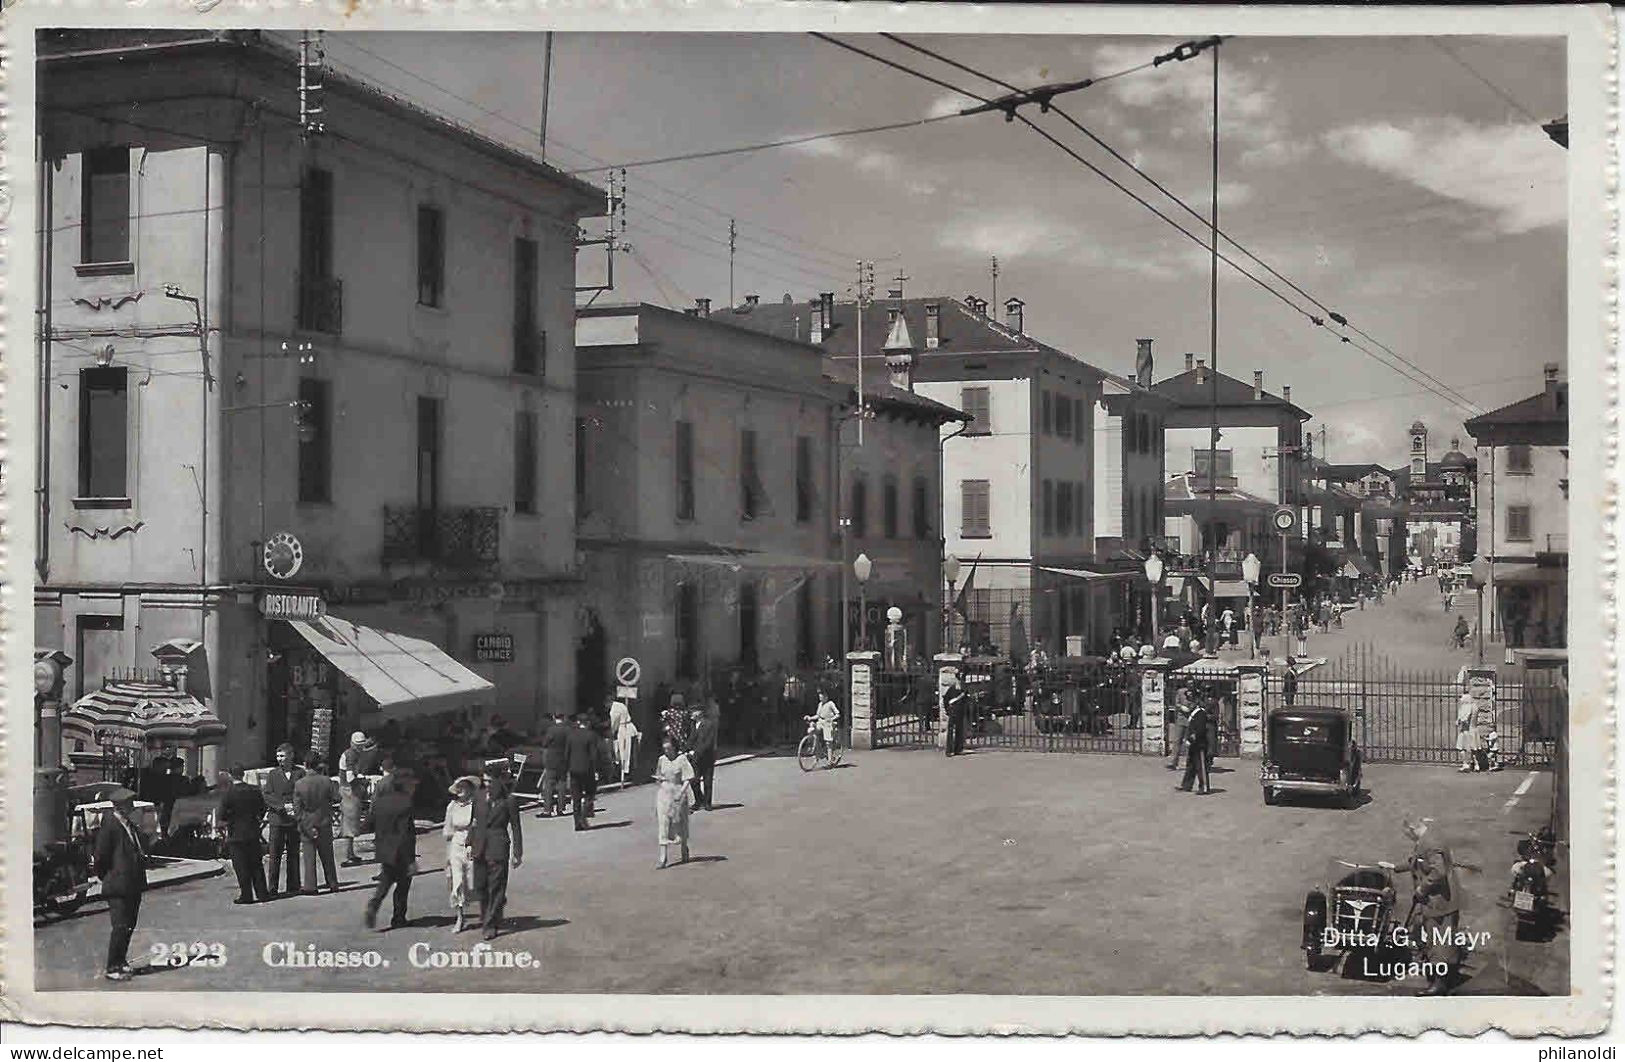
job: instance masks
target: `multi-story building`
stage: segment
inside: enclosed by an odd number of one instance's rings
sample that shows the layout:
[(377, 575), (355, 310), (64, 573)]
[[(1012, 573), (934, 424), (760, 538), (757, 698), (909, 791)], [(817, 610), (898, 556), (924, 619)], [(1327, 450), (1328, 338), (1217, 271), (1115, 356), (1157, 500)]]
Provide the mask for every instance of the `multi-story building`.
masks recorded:
[(1308, 480), (1308, 459), (1302, 426), (1312, 415), (1291, 402), (1291, 387), (1284, 387), (1279, 397), (1265, 390), (1263, 371), (1254, 371), (1251, 385), (1207, 367), (1205, 360), (1187, 352), (1184, 371), (1154, 384), (1151, 390), (1173, 404), (1166, 418), (1165, 461), (1170, 477), (1188, 472), (1205, 481), (1215, 418), (1220, 432), (1216, 473), (1221, 482), (1232, 479), (1238, 489), (1276, 504), (1301, 507)]
[(1410, 428), (1410, 459), (1404, 467), (1394, 469), (1392, 474), (1406, 507), (1407, 551), (1413, 562), (1421, 565), (1452, 564), (1471, 558), (1475, 551), (1475, 504), (1476, 462), (1459, 449), (1459, 439), (1451, 439), (1451, 449), (1437, 462), (1428, 461), (1428, 429), (1418, 420)]
[(544, 462), (569, 464), (572, 436), (574, 250), (578, 220), (604, 209), (597, 190), (549, 166), (330, 70), (320, 78), (326, 132), (300, 128), (297, 56), (256, 33), (60, 31), (41, 40), (40, 527), (35, 598), (38, 645), (71, 655), (69, 696), (92, 691), (109, 675), (150, 662), (153, 647), (178, 638), (193, 648), (186, 682), (227, 724), (226, 755), (253, 765), (286, 739), (317, 761), (334, 733), (451, 709), (483, 708), (520, 727), (574, 692), (574, 503), (566, 478), (544, 475)]
[(1480, 551), (1491, 563), (1485, 603), (1495, 631), (1504, 635), (1509, 648), (1566, 646), (1568, 551), (1568, 383), (1560, 379), (1557, 364), (1547, 364), (1543, 392), (1466, 421), (1466, 429), (1478, 445), (1478, 469), (1488, 469), (1488, 482), (1477, 489), (1477, 522)]

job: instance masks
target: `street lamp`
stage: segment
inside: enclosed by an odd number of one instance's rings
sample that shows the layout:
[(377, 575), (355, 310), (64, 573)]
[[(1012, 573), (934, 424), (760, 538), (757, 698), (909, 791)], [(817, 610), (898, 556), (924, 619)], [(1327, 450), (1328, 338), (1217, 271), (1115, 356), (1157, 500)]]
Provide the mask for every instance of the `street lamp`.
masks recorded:
[(952, 625), (952, 594), (960, 569), (960, 562), (956, 556), (948, 555), (943, 562), (942, 569), (945, 581), (945, 591), (943, 607), (943, 631), (940, 652), (951, 652), (950, 646)]
[(1242, 571), (1244, 579), (1248, 585), (1248, 606), (1247, 621), (1249, 629), (1250, 658), (1256, 658), (1257, 647), (1256, 628), (1254, 591), (1260, 575), (1260, 560), (1250, 551), (1242, 562)]
[(868, 649), (866, 614), (866, 585), (873, 571), (873, 564), (865, 553), (860, 553), (853, 563), (853, 571), (859, 585), (860, 595), (860, 645), (864, 650)]
[(1159, 554), (1154, 552), (1149, 555), (1144, 563), (1144, 571), (1151, 589), (1152, 645), (1159, 648), (1158, 616), (1160, 603), (1160, 585), (1164, 571), (1163, 562)]
[(1491, 570), (1491, 563), (1487, 557), (1479, 554), (1471, 564), (1472, 578), (1477, 591), (1477, 661), (1481, 666), (1484, 661), (1484, 644), (1483, 640), (1484, 618), (1484, 589), (1490, 578)]

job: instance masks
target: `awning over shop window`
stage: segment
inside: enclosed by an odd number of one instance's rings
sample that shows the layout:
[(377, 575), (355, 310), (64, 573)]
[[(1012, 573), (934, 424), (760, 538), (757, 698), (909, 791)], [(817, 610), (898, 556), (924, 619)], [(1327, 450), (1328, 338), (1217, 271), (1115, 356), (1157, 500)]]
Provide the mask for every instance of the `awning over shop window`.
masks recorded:
[(1079, 569), (1073, 569), (1053, 567), (1041, 567), (1041, 571), (1088, 580), (1120, 580), (1133, 578), (1135, 573), (1126, 571), (1108, 572), (1098, 572)]
[(1499, 562), (1493, 565), (1493, 578), (1497, 585), (1525, 584), (1565, 585), (1567, 581), (1567, 570), (1559, 567), (1550, 567), (1531, 564)]
[[(1249, 596), (1247, 583), (1243, 580), (1232, 580), (1220, 579), (1217, 584), (1218, 588), (1213, 596), (1220, 599), (1231, 598), (1245, 598)], [(1203, 589), (1208, 589), (1211, 581), (1205, 576), (1197, 576)]]
[(678, 563), (724, 567), (735, 571), (750, 570), (807, 571), (840, 568), (840, 560), (783, 554), (757, 553), (737, 553), (720, 551), (711, 553), (669, 554), (668, 559)]
[(488, 698), (494, 686), (429, 642), (355, 624), (330, 614), (315, 621), (289, 621), (291, 626), (321, 655), (363, 689), (386, 717), (399, 718), (426, 715), (473, 705)]

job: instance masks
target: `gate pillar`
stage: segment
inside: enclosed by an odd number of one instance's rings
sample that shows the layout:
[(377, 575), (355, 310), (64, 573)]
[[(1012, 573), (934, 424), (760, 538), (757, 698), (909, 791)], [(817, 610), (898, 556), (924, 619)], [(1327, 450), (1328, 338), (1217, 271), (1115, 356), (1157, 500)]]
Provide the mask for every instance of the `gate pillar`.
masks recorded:
[(1240, 754), (1245, 757), (1259, 757), (1263, 754), (1264, 724), (1267, 712), (1265, 675), (1267, 665), (1257, 661), (1237, 662), (1237, 722), (1239, 734)]
[(1474, 724), (1481, 734), (1500, 731), (1497, 709), (1496, 671), (1494, 667), (1482, 666), (1470, 666), (1465, 669), (1465, 693), (1471, 698), (1474, 708)]
[(950, 677), (962, 677), (963, 656), (956, 653), (943, 653), (933, 657), (937, 672), (937, 725), (935, 729), (934, 740), (936, 747), (946, 749), (947, 739), (947, 720), (941, 693), (946, 689)]
[(879, 665), (881, 653), (873, 651), (852, 651), (846, 657), (849, 670), (849, 697), (851, 730), (850, 747), (856, 750), (865, 750), (873, 748), (874, 738), (874, 721), (873, 716), (875, 675)]
[(1166, 754), (1165, 718), (1167, 679), (1173, 661), (1166, 658), (1151, 658), (1143, 663), (1140, 679), (1141, 709), (1141, 750), (1143, 754), (1161, 756)]

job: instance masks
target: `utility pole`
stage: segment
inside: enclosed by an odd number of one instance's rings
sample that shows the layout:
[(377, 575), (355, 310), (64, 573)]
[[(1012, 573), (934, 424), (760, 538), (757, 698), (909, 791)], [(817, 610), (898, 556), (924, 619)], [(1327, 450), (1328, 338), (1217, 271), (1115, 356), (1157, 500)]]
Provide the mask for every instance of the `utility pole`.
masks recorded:
[(735, 219), (730, 218), (728, 236), (729, 262), (729, 285), (728, 306), (732, 308), (735, 301), (734, 289), (735, 271), (735, 255), (737, 240), (737, 229)]
[(550, 91), (551, 72), (553, 48), (553, 33), (548, 31), (545, 35), (543, 79), (540, 113), (539, 142), (541, 156), (545, 160)]
[(1218, 499), (1216, 446), (1219, 440), (1218, 405), (1219, 362), (1217, 344), (1218, 319), (1218, 200), (1219, 146), (1219, 48), (1213, 47), (1212, 85), (1213, 95), (1212, 127), (1210, 244), (1211, 258), (1210, 283), (1210, 357), (1211, 369), (1210, 408), (1211, 412), (1209, 470), (1209, 538), (1211, 545), (1208, 567), (1210, 616), (1204, 623), (1208, 637), (1204, 639), (1210, 648), (1213, 643), (1211, 635), (1218, 615), (1217, 600), (1218, 579), (1217, 504)]
[(992, 281), (991, 304), (994, 310), (995, 318), (997, 315), (998, 302), (997, 297), (997, 282), (1000, 270), (998, 260), (996, 256), (992, 256), (990, 273)]
[[(858, 379), (858, 445), (862, 447), (864, 440), (864, 422), (867, 418), (865, 391), (863, 348), (863, 317), (866, 306), (873, 293), (874, 265), (872, 261), (858, 260), (857, 265), (856, 309), (856, 332)], [(831, 322), (825, 322), (826, 330)]]
[(325, 54), (322, 31), (317, 31), (314, 36), (308, 30), (301, 34), (299, 49), (299, 79), (298, 88), (299, 110), (299, 128), (301, 140), (306, 141), (325, 132), (325, 124), (323, 103)]

